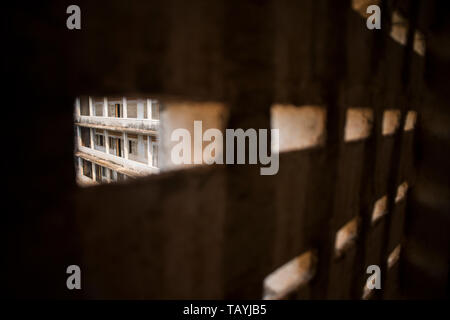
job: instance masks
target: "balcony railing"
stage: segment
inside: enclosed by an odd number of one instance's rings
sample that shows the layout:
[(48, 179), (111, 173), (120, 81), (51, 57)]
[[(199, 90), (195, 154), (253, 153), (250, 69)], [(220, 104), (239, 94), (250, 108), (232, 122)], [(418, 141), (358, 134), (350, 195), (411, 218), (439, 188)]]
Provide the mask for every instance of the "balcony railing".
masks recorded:
[(114, 163), (130, 169), (135, 171), (142, 175), (155, 173), (159, 173), (159, 168), (149, 166), (149, 165), (138, 162), (133, 160), (127, 159), (103, 152), (90, 148), (82, 146), (78, 146), (79, 151), (101, 159), (107, 160)]
[(75, 121), (78, 123), (83, 124), (96, 125), (120, 129), (129, 129), (146, 130), (157, 131), (159, 126), (159, 120), (151, 119), (124, 118), (107, 117), (99, 116), (91, 116), (79, 115), (81, 116), (76, 116)]

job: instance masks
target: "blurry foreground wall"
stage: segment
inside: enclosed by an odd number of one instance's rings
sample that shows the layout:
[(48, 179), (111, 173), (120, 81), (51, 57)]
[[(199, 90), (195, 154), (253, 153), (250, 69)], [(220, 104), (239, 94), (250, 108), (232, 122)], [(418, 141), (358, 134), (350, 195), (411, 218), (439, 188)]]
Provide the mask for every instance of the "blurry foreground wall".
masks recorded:
[[(364, 293), (367, 265), (376, 264), (382, 268), (382, 289), (368, 299), (448, 297), (450, 208), (448, 178), (450, 134), (447, 81), (450, 70), (450, 23), (436, 1), (376, 1), (382, 8), (382, 30), (367, 30), (364, 18), (353, 1), (176, 1), (136, 2), (108, 1), (104, 3), (81, 1), (82, 29), (74, 32), (66, 29), (66, 1), (11, 5), (6, 22), (8, 48), (4, 65), (7, 80), (6, 101), (10, 115), (4, 120), (21, 119), (9, 131), (13, 137), (5, 145), (15, 152), (5, 183), (11, 193), (4, 226), (7, 295), (17, 297), (106, 298), (263, 298), (265, 277), (293, 259), (309, 270), (283, 298), (360, 299)], [(276, 176), (261, 176), (256, 165), (206, 166), (163, 173), (127, 184), (105, 185), (82, 189), (76, 187), (73, 160), (73, 100), (77, 95), (123, 95), (138, 93), (190, 103), (196, 102), (221, 103), (227, 107), (226, 128), (271, 128), (271, 106), (286, 106), (278, 110), (308, 106), (327, 118), (322, 133), (311, 146), (289, 141), (288, 146), (302, 146), (280, 154), (280, 170)], [(66, 267), (71, 264), (81, 265), (83, 290), (76, 292), (66, 290)], [(409, 114), (418, 116), (415, 127), (407, 127)], [(349, 122), (356, 122), (358, 130), (345, 129)], [(190, 108), (182, 108), (188, 119)]]

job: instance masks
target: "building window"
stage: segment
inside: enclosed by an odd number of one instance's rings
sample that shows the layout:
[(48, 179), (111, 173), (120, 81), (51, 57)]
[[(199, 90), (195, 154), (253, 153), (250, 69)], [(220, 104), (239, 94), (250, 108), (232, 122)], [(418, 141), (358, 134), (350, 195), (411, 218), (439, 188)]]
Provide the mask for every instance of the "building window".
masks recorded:
[(102, 166), (96, 165), (95, 164), (96, 180), (98, 182), (102, 182)]
[(102, 135), (97, 134), (96, 136), (97, 144), (98, 146), (102, 146), (103, 148), (104, 144), (104, 136)]
[(121, 104), (115, 104), (115, 117), (119, 118), (122, 117), (121, 106)]
[(80, 127), (81, 140), (81, 144), (82, 146), (90, 148), (91, 147), (90, 142), (90, 137), (91, 133), (89, 129), (90, 128)]
[(83, 159), (83, 175), (92, 179), (92, 163)]
[(138, 153), (137, 145), (137, 141), (136, 140), (128, 139), (128, 148), (129, 154), (132, 154), (137, 155)]
[(122, 157), (122, 140), (119, 138), (115, 138), (109, 137), (110, 147), (110, 153), (117, 156)]

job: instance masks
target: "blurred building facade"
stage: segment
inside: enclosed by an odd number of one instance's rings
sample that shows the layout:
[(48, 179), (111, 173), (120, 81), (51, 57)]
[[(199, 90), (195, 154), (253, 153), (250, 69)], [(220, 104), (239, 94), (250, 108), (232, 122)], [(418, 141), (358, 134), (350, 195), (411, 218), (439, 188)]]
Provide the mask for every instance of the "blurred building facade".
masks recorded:
[(77, 175), (77, 181), (79, 185), (88, 185), (108, 182), (119, 181), (159, 172), (158, 165), (158, 139), (159, 117), (159, 101), (150, 99), (119, 97), (97, 97), (83, 96), (75, 99), (75, 163)]

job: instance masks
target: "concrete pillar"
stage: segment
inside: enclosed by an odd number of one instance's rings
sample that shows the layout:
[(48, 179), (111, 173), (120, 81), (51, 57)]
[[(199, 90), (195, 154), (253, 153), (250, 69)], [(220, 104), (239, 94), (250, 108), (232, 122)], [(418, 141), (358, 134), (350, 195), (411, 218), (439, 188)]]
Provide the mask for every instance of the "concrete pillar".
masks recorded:
[(109, 147), (110, 149), (109, 140), (109, 134), (107, 130), (105, 130), (105, 151), (108, 155), (109, 153)]
[(89, 115), (91, 116), (95, 116), (95, 112), (93, 102), (92, 104), (92, 99), (89, 95), (88, 99), (89, 105)]
[(81, 177), (83, 174), (83, 162), (81, 158), (79, 156), (78, 159), (78, 172)]
[(151, 136), (148, 136), (147, 139), (147, 160), (148, 166), (153, 166), (152, 159), (152, 151)]
[(124, 158), (127, 159), (129, 158), (128, 139), (128, 136), (126, 132), (123, 132), (123, 146), (124, 154)]
[(147, 117), (150, 121), (152, 118), (152, 103), (151, 99), (147, 99)]
[(125, 97), (123, 97), (123, 118), (127, 118), (127, 98)]
[(144, 117), (144, 101), (142, 100), (138, 100), (137, 105), (137, 119), (143, 119)]
[[(154, 141), (152, 141), (152, 164), (154, 167), (158, 167), (159, 166), (158, 159), (159, 155), (158, 154), (158, 141), (156, 140)], [(156, 153), (155, 150), (155, 146), (156, 148)]]
[(107, 97), (104, 97), (103, 110), (103, 117), (108, 117), (108, 101)]
[(92, 162), (92, 179), (95, 181), (97, 181), (96, 172), (96, 167), (95, 163)]
[(145, 155), (144, 153), (145, 151), (145, 147), (143, 137), (142, 135), (138, 135), (137, 146), (137, 154), (138, 158), (145, 159)]
[(111, 180), (111, 173), (110, 169), (107, 168), (106, 171), (106, 178), (109, 183)]
[(81, 131), (81, 130), (80, 126), (76, 126), (77, 136), (77, 148), (78, 150), (79, 146), (82, 146)]
[(81, 106), (80, 99), (78, 96), (75, 100), (75, 114), (76, 120), (77, 118), (78, 120), (81, 115)]
[(92, 128), (88, 129), (90, 130), (90, 145), (91, 149), (95, 149), (94, 146), (94, 138), (95, 134), (94, 133), (94, 129)]

